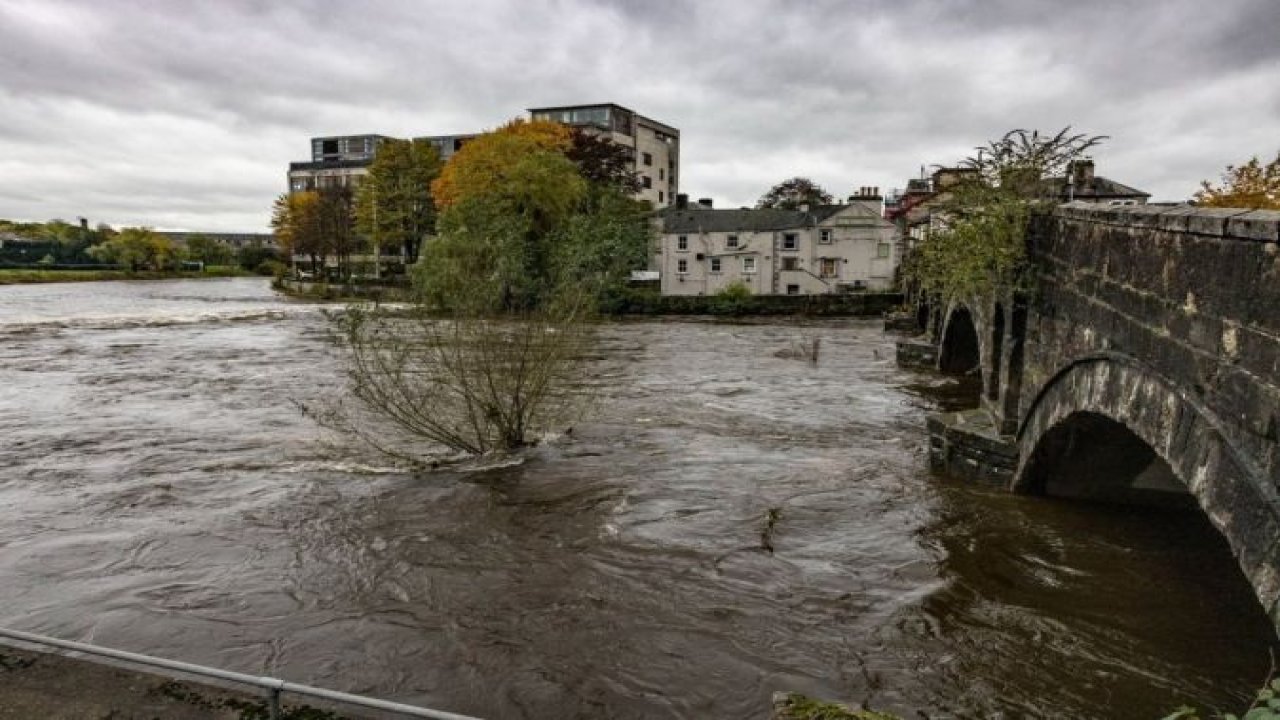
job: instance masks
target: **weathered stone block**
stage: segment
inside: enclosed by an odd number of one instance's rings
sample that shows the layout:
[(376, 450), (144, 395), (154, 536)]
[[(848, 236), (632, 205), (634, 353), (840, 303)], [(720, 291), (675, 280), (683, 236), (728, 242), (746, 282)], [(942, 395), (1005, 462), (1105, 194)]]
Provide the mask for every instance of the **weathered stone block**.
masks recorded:
[(1225, 234), (1230, 237), (1265, 242), (1280, 242), (1280, 211), (1270, 210), (1255, 210), (1228, 217)]
[(1250, 212), (1242, 209), (1220, 208), (1197, 208), (1195, 213), (1188, 218), (1188, 231), (1192, 233), (1220, 237), (1225, 236), (1227, 223), (1230, 218)]
[(1174, 209), (1170, 206), (1150, 205), (1125, 206), (1121, 217), (1127, 226), (1139, 228), (1156, 228), (1161, 227), (1160, 222), (1161, 216)]
[(1189, 232), (1189, 218), (1200, 210), (1192, 206), (1180, 205), (1171, 208), (1159, 216), (1158, 227), (1163, 230), (1176, 233)]
[(936, 369), (938, 362), (938, 347), (935, 343), (919, 340), (904, 340), (896, 343), (896, 362), (899, 367), (913, 369)]

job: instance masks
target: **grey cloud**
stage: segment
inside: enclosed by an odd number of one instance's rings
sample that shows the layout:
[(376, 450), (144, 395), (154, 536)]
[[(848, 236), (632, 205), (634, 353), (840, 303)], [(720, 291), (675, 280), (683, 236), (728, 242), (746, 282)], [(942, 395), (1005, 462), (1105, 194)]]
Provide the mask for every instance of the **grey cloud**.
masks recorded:
[(0, 1), (0, 218), (83, 214), (113, 223), (208, 229), (262, 230), (289, 160), (306, 158), (311, 135), (365, 132), (411, 135), (472, 131), (495, 126), (531, 106), (614, 100), (683, 130), (683, 189), (733, 206), (752, 203), (773, 181), (808, 173), (842, 195), (858, 185), (898, 186), (924, 164), (952, 162), (1011, 127), (1076, 128), (1114, 136), (1098, 153), (1100, 172), (1168, 199), (1182, 199), (1227, 164), (1280, 148), (1280, 7), (1271, 0), (1120, 2), (870, 2), (550, 0), (475, 0), (464, 3), (227, 2), (184, 4), (139, 0), (43, 2)]

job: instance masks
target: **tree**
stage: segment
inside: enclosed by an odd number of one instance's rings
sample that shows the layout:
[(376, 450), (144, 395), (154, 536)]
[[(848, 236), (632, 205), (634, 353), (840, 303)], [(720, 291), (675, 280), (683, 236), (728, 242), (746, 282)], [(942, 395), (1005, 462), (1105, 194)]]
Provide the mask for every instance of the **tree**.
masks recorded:
[(231, 264), (233, 257), (233, 251), (226, 245), (216, 241), (205, 235), (197, 233), (189, 237), (186, 242), (186, 255), (191, 260), (201, 262), (208, 266), (218, 266)]
[(318, 196), (315, 209), (317, 232), (325, 255), (332, 255), (335, 259), (339, 276), (349, 279), (351, 272), (351, 256), (364, 248), (355, 231), (354, 198), (350, 189), (346, 187), (332, 187), (315, 191)]
[[(304, 408), (323, 425), (358, 438), (381, 452), (417, 464), (442, 449), (474, 455), (497, 451), (512, 451), (535, 443), (547, 431), (563, 428), (582, 410), (583, 400), (580, 381), (589, 329), (584, 320), (589, 307), (570, 293), (538, 307), (500, 315), (464, 303), (443, 319), (420, 304), (393, 312), (378, 306), (354, 306), (341, 318), (344, 342), (349, 349), (348, 387), (357, 404)], [(422, 439), (432, 443), (424, 448), (418, 444)]]
[(482, 198), (514, 205), (515, 209), (553, 218), (567, 216), (585, 188), (583, 179), (566, 155), (572, 144), (570, 128), (554, 122), (517, 120), (470, 140), (446, 164), (437, 180), (432, 183), (432, 195), (442, 211), (467, 199)]
[(795, 177), (775, 185), (757, 201), (757, 208), (785, 209), (790, 210), (798, 209), (801, 204), (815, 205), (830, 204), (834, 202), (833, 196), (810, 179), (803, 177)]
[(652, 210), (648, 202), (634, 199), (624, 186), (609, 184), (592, 188), (578, 213), (574, 214), (553, 236), (550, 242), (553, 249), (552, 262), (559, 282), (572, 284), (601, 301), (620, 292), (626, 286), (632, 271), (645, 268), (652, 250), (654, 230), (651, 220)]
[(1207, 181), (1202, 181), (1200, 190), (1196, 192), (1194, 199), (1197, 205), (1212, 207), (1223, 207), (1261, 209), (1280, 209), (1280, 151), (1274, 160), (1264, 166), (1256, 155), (1242, 166), (1228, 165), (1220, 186), (1215, 187)]
[(159, 269), (170, 267), (176, 262), (178, 253), (171, 241), (145, 227), (125, 228), (108, 240), (92, 248), (89, 252), (95, 259), (129, 266), (131, 271), (137, 271), (144, 268)]
[(436, 147), (426, 140), (389, 140), (382, 143), (357, 194), (356, 205), (357, 228), (366, 240), (374, 244), (377, 254), (385, 247), (401, 248), (407, 263), (417, 262), (423, 239), (435, 230), (436, 206), (432, 196), (431, 184), (439, 177), (443, 164)]
[(327, 253), (321, 231), (320, 208), (320, 195), (313, 191), (303, 191), (280, 195), (274, 202), (271, 222), (271, 226), (280, 246), (287, 257), (302, 255), (309, 257), (312, 267), (323, 266)]
[(640, 182), (634, 168), (633, 150), (614, 142), (607, 137), (578, 128), (571, 128), (571, 144), (565, 155), (576, 164), (582, 177), (588, 182), (596, 186), (614, 188), (627, 195), (634, 195), (640, 188)]
[(351, 355), (349, 385), (356, 404), (311, 413), (323, 423), (364, 439), (375, 448), (402, 457), (416, 455), (416, 447), (395, 446), (393, 437), (416, 439), (471, 454), (514, 449), (535, 442), (542, 432), (566, 422), (582, 408), (581, 369), (590, 332), (586, 321), (601, 289), (646, 261), (651, 230), (644, 206), (629, 198), (612, 179), (606, 163), (596, 183), (585, 179), (580, 165), (567, 157), (572, 147), (570, 130), (554, 123), (516, 121), (470, 141), (447, 163), (431, 190), (441, 209), (435, 238), (425, 246), (414, 271), (415, 300), (391, 312), (379, 307), (357, 307), (345, 317), (343, 335)]
[[(428, 252), (431, 262), (421, 263), (417, 281), (425, 294), (445, 301), (460, 292), (470, 294), (484, 290), (490, 293), (489, 302), (510, 310), (535, 307), (552, 294), (556, 281), (553, 246), (557, 233), (581, 207), (589, 186), (566, 153), (570, 146), (569, 128), (555, 123), (516, 121), (473, 139), (453, 156), (431, 188), (442, 210), (439, 223), (440, 235)], [(461, 277), (473, 285), (467, 288), (453, 287)]]
[(978, 148), (976, 153), (960, 164), (970, 171), (962, 174), (960, 180), (948, 188), (949, 198), (941, 204), (945, 224), (917, 249), (908, 272), (921, 291), (942, 301), (942, 305), (963, 304), (979, 316), (984, 316), (995, 299), (1021, 290), (1027, 282), (1025, 243), (1029, 217), (1052, 206), (1057, 196), (1047, 179), (1065, 173), (1072, 162), (1106, 137), (1071, 134), (1069, 126), (1053, 135), (1019, 129), (1008, 132), (1003, 137)]

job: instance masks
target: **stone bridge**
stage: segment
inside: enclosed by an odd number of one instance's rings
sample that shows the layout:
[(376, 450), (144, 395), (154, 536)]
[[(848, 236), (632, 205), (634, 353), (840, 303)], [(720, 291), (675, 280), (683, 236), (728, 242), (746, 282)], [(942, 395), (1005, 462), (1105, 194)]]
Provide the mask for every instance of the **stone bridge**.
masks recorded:
[(902, 343), (898, 357), (923, 361), (953, 372), (982, 372), (982, 408), (929, 418), (931, 463), (957, 476), (1000, 483), (1012, 490), (1114, 502), (1199, 506), (1225, 538), (1274, 623), (1280, 626), (1280, 320), (1280, 212), (1149, 206), (1107, 207), (1078, 203), (1063, 206), (1033, 226), (1028, 246), (1039, 277), (1027, 298), (989, 308), (959, 308), (937, 321), (929, 343)]

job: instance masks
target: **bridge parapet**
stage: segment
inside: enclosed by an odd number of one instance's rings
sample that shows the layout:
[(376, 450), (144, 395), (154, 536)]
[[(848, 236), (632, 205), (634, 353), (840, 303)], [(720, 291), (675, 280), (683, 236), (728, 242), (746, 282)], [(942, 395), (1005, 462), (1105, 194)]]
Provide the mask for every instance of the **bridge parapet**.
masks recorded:
[(1004, 407), (1018, 407), (1019, 426), (1024, 424), (1035, 398), (1061, 370), (1076, 360), (1102, 351), (1131, 356), (1192, 395), (1222, 420), (1249, 453), (1258, 458), (1275, 484), (1280, 485), (1280, 457), (1276, 454), (1280, 420), (1280, 212), (1157, 206), (1101, 207), (1079, 203), (1068, 205), (1040, 223), (1031, 234), (1030, 252), (1039, 269), (1039, 283), (1028, 321), (1020, 398)]

